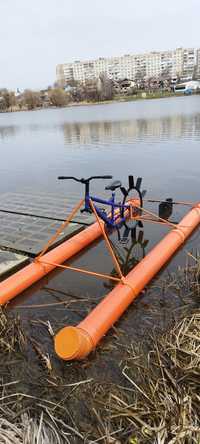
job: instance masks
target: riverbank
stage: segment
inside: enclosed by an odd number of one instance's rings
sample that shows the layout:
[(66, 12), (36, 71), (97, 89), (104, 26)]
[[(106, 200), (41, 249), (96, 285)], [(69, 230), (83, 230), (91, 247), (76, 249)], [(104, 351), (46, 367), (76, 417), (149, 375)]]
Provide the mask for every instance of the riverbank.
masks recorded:
[[(152, 333), (147, 333), (139, 343), (123, 341), (124, 336), (119, 324), (113, 329), (112, 336), (107, 339), (91, 358), (79, 363), (62, 362), (55, 358), (52, 348), (52, 336), (57, 327), (53, 320), (41, 321), (39, 315), (29, 323), (38, 334), (38, 328), (43, 326), (43, 334), (36, 340), (24, 320), (5, 311), (0, 312), (0, 354), (1, 360), (0, 369), (1, 381), (0, 392), (1, 404), (0, 435), (2, 442), (20, 444), (24, 443), (41, 444), (83, 443), (88, 444), (99, 442), (106, 444), (149, 444), (154, 442), (167, 443), (198, 443), (200, 432), (199, 405), (200, 350), (200, 312), (198, 308), (200, 298), (199, 261), (194, 266), (185, 268), (168, 277), (165, 281), (160, 282), (160, 298), (169, 297), (169, 292), (177, 291), (182, 301), (182, 305), (179, 310), (171, 314), (171, 319), (167, 327), (156, 326)], [(112, 375), (109, 379), (109, 355), (116, 356)], [(187, 294), (192, 294), (193, 304), (188, 305)], [(93, 372), (94, 364), (97, 364), (97, 374)]]
[(112, 100), (100, 101), (94, 101), (90, 102), (86, 101), (78, 102), (71, 102), (65, 107), (82, 106), (103, 105), (109, 104), (122, 103), (130, 102), (135, 101), (140, 101), (157, 99), (173, 97), (182, 97), (185, 95), (182, 93), (177, 95), (177, 94), (169, 92), (161, 93), (148, 93), (144, 92), (142, 93), (137, 95), (123, 96), (115, 96)]
[[(149, 92), (142, 91), (137, 94), (132, 95), (116, 96), (111, 100), (97, 101), (85, 101), (85, 100), (77, 102), (73, 102), (69, 101), (67, 105), (61, 107), (63, 108), (76, 107), (81, 106), (104, 105), (109, 104), (122, 103), (136, 101), (153, 100), (158, 99), (183, 97), (186, 94), (182, 93), (177, 93), (166, 91), (162, 91), (164, 92), (159, 91)], [(15, 112), (35, 111), (45, 109), (59, 109), (60, 107), (46, 105), (44, 106), (40, 106), (30, 109), (24, 106), (16, 106), (6, 110), (0, 110), (0, 114)], [(195, 93), (192, 95), (199, 95), (199, 93)]]

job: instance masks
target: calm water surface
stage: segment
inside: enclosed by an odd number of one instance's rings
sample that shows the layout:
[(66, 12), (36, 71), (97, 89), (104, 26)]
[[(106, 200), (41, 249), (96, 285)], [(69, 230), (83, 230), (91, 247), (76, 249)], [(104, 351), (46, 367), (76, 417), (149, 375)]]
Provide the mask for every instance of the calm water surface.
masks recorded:
[(5, 114), (0, 114), (0, 144), (1, 148), (0, 185), (0, 192), (11, 190), (23, 191), (31, 188), (35, 191), (43, 191), (66, 192), (75, 185), (58, 183), (56, 179), (58, 174), (72, 174), (80, 176), (85, 176), (93, 174), (112, 174), (115, 178), (126, 179), (127, 174), (141, 175), (144, 179), (144, 184), (151, 195), (173, 194), (177, 198), (199, 199), (199, 161), (200, 153), (199, 149), (200, 135), (200, 96), (187, 97), (101, 105)]
[[(148, 197), (161, 198), (171, 197), (180, 200), (200, 201), (200, 96), (186, 97), (92, 106), (86, 106), (18, 113), (0, 114), (0, 143), (1, 149), (0, 192), (14, 191), (53, 192), (59, 194), (74, 192), (79, 198), (82, 188), (72, 183), (61, 183), (56, 180), (58, 175), (74, 175), (85, 177), (92, 175), (109, 174), (125, 182), (128, 174), (143, 177), (143, 185), (148, 191)], [(57, 271), (26, 292), (18, 299), (18, 303), (34, 304), (46, 302), (54, 302), (66, 297), (63, 293), (74, 295), (78, 298), (87, 296), (89, 302), (73, 306), (69, 311), (57, 308), (48, 315), (51, 320), (53, 315), (61, 320), (61, 324), (76, 322), (88, 312), (93, 304), (108, 291), (106, 282), (99, 282), (91, 278), (77, 276), (72, 273)], [(95, 246), (88, 249), (87, 253), (79, 255), (72, 263), (110, 273), (113, 267), (102, 242), (97, 242)], [(199, 247), (199, 232), (197, 231), (182, 250), (170, 264), (170, 270), (174, 270), (175, 265), (185, 263), (185, 252)], [(167, 230), (154, 225), (145, 227), (143, 238), (149, 240), (146, 252)], [(145, 325), (149, 325), (149, 318), (142, 309), (138, 312), (138, 306), (143, 307), (139, 298), (137, 302), (129, 311), (136, 326), (142, 316)], [(181, 217), (183, 210), (177, 206), (173, 216), (175, 220)], [(100, 192), (104, 185), (97, 181), (93, 186), (94, 191)], [(172, 302), (173, 307), (180, 303), (175, 297)], [(167, 309), (162, 308), (162, 316), (166, 317)], [(43, 310), (41, 316), (47, 317), (47, 312)], [(34, 316), (32, 309), (30, 316)], [(158, 303), (156, 297), (154, 303)], [(36, 310), (35, 316), (39, 316)]]

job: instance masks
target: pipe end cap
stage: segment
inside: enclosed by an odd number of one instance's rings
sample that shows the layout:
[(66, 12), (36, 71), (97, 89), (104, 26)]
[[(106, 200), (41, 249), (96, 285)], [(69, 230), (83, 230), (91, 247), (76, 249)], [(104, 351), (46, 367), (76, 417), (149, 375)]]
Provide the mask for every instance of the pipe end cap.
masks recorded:
[(92, 346), (91, 340), (88, 334), (82, 330), (77, 327), (71, 326), (67, 326), (60, 330), (56, 335), (54, 339), (54, 345), (56, 354), (62, 359), (65, 360), (84, 359), (82, 358), (86, 357), (93, 347)]

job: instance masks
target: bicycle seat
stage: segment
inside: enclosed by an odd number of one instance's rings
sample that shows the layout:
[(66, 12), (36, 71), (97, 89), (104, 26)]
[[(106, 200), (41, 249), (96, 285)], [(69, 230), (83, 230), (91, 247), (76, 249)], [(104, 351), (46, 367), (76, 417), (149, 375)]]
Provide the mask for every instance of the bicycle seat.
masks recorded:
[(109, 185), (105, 187), (105, 190), (109, 190), (114, 191), (116, 189), (121, 187), (122, 185), (121, 181), (120, 180), (116, 180), (114, 181)]

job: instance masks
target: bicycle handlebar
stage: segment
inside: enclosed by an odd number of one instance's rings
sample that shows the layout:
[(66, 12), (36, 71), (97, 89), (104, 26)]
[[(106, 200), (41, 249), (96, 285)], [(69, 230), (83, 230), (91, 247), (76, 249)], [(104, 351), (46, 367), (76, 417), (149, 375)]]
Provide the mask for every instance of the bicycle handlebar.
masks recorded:
[(92, 176), (86, 179), (83, 178), (79, 179), (75, 177), (71, 176), (58, 176), (58, 177), (59, 180), (63, 180), (67, 179), (76, 181), (81, 183), (85, 183), (84, 184), (89, 182), (90, 181), (94, 179), (112, 179), (113, 176), (109, 175), (106, 175), (102, 176)]
[(58, 176), (58, 178), (59, 180), (70, 179), (74, 180), (78, 182), (80, 182), (80, 180), (72, 176)]

